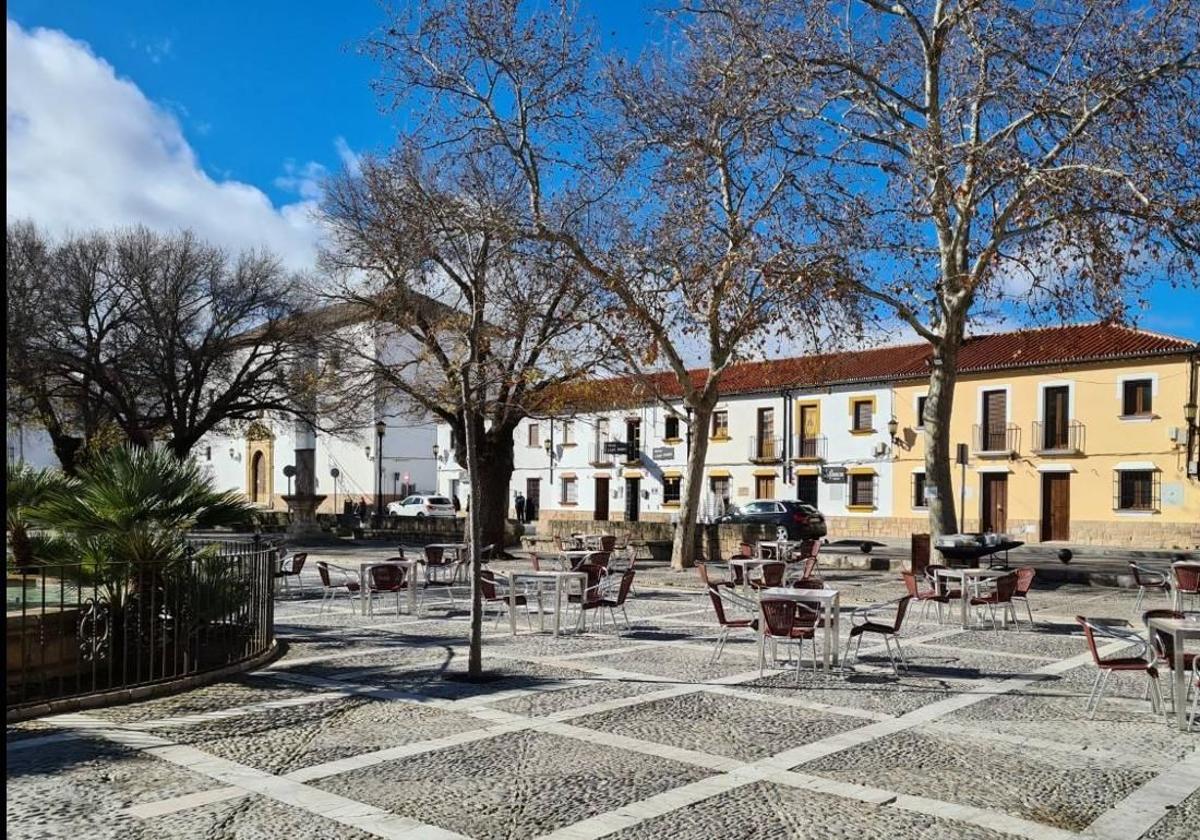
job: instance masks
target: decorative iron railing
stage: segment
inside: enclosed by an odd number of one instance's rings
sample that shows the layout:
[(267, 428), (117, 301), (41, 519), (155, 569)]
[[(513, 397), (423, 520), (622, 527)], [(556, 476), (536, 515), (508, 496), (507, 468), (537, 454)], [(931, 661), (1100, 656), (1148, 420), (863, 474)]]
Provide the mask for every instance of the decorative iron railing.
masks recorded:
[(814, 461), (825, 461), (827, 457), (827, 439), (824, 435), (808, 436), (796, 435), (793, 440), (793, 449), (792, 456), (793, 460)]
[(6, 593), (7, 657), (7, 708), (143, 686), (216, 670), (266, 653), (273, 643), (273, 587), (280, 547), (262, 540), (188, 538), (182, 558), (161, 563), (103, 562), (9, 568)]
[(998, 425), (989, 426), (973, 425), (973, 449), (976, 454), (982, 456), (1008, 456), (1020, 452), (1020, 442), (1021, 430), (1018, 425), (1010, 423), (1002, 426)]
[(783, 458), (783, 438), (766, 436), (765, 437), (751, 436), (749, 440), (749, 461), (777, 461)]
[(1084, 450), (1085, 426), (1079, 421), (1071, 421), (1066, 424), (1047, 423), (1043, 421), (1033, 421), (1032, 429), (1033, 435), (1033, 451), (1044, 454), (1059, 453), (1082, 454)]

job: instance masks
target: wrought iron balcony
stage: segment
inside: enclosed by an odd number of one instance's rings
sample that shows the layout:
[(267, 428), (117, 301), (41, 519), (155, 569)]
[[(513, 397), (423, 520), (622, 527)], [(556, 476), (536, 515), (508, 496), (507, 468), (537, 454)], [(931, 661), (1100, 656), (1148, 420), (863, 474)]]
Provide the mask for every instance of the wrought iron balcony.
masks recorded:
[(776, 462), (783, 459), (783, 437), (762, 437), (750, 436), (749, 441), (749, 460), (753, 462)]
[(1009, 457), (1017, 454), (1020, 450), (1021, 429), (1018, 425), (1010, 423), (1000, 427), (986, 427), (979, 425), (973, 425), (973, 452), (980, 457)]
[(1044, 421), (1033, 421), (1033, 451), (1040, 454), (1080, 454), (1084, 453), (1085, 435), (1085, 426), (1079, 421), (1071, 421), (1065, 425), (1048, 423)]
[(824, 435), (808, 436), (796, 435), (793, 439), (792, 460), (800, 461), (822, 462), (827, 460), (827, 439)]

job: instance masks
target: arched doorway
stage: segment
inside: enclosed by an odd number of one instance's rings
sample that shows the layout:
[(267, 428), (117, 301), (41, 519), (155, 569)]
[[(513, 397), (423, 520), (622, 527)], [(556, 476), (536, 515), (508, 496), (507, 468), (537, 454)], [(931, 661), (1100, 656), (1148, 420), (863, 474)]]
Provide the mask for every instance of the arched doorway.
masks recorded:
[(266, 502), (268, 490), (267, 486), (266, 463), (263, 451), (259, 450), (254, 452), (251, 463), (251, 502), (257, 504)]

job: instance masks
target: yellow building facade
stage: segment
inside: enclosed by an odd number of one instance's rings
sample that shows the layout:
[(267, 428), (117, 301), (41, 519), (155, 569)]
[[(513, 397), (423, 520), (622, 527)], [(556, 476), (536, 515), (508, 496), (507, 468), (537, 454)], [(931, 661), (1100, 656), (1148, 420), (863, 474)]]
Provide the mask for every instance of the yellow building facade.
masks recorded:
[[(1173, 356), (961, 374), (955, 388), (951, 427), (951, 452), (955, 502), (964, 530), (1004, 532), (1026, 542), (1062, 542), (1166, 548), (1200, 547), (1200, 481), (1189, 473), (1189, 443), (1194, 460), (1197, 443), (1189, 440), (1189, 405), (1196, 405), (1196, 361), (1193, 353)], [(894, 404), (899, 428), (893, 474), (894, 517), (911, 520), (913, 531), (928, 529), (927, 490), (923, 485), (925, 442), (920, 414), (927, 382), (896, 384)], [(967, 444), (966, 466), (957, 463), (959, 444)]]

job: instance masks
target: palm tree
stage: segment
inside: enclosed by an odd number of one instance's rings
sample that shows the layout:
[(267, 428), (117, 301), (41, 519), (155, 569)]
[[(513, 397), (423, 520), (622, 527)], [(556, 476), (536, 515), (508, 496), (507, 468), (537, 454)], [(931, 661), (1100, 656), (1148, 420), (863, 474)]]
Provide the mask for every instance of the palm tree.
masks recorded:
[(73, 479), (58, 470), (38, 470), (22, 462), (10, 463), (6, 467), (6, 532), (8, 540), (7, 551), (10, 568), (27, 569), (36, 565), (51, 565), (70, 561), (72, 544), (56, 533), (40, 530), (29, 518), (30, 512), (51, 497), (68, 491), (75, 483)]

